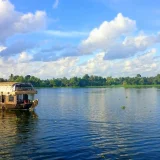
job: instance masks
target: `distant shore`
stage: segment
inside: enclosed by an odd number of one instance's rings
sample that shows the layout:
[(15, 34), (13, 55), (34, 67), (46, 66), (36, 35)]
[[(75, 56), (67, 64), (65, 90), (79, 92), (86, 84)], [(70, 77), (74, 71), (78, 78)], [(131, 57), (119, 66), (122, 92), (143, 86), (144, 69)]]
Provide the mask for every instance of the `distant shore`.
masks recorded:
[(111, 77), (104, 77), (91, 75), (85, 74), (84, 76), (80, 77), (76, 77), (67, 78), (65, 77), (61, 78), (57, 78), (47, 79), (43, 80), (37, 77), (29, 75), (23, 76), (15, 75), (11, 74), (8, 79), (5, 79), (1, 78), (0, 81), (3, 82), (19, 82), (30, 83), (35, 87), (54, 88), (64, 87), (65, 88), (111, 88), (116, 87), (133, 88), (137, 88), (156, 87), (160, 87), (160, 74), (155, 75), (157, 76), (151, 77), (143, 77), (139, 74), (138, 74), (134, 77), (124, 77), (114, 78), (110, 76)]
[(63, 87), (65, 86), (53, 87), (35, 87), (38, 88), (121, 88), (119, 87), (128, 88), (150, 88), (155, 87), (156, 88), (160, 88), (160, 85), (112, 85), (108, 86), (87, 86), (83, 87), (75, 86), (69, 86)]

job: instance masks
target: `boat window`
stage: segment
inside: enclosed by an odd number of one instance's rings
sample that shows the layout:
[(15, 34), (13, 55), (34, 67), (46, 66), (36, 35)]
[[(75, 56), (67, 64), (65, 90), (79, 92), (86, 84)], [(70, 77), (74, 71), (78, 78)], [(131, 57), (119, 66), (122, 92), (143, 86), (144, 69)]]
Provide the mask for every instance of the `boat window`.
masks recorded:
[(33, 90), (33, 86), (30, 84), (26, 84), (20, 83), (22, 84), (15, 84), (17, 85), (13, 86), (13, 90), (16, 91), (24, 91)]
[(14, 96), (10, 95), (9, 96), (9, 101), (12, 102), (14, 101)]
[(35, 100), (34, 99), (34, 94), (28, 94), (28, 99), (31, 101)]
[(18, 94), (17, 97), (17, 102), (20, 103), (24, 103), (22, 102), (27, 101), (28, 102), (29, 100), (29, 102), (34, 100), (34, 94)]

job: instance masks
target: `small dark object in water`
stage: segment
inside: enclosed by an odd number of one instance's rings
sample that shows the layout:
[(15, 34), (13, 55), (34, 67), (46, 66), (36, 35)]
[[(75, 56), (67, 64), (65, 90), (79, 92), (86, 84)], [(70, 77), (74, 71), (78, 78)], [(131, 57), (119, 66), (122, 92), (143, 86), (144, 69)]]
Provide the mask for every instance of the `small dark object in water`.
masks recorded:
[(127, 108), (125, 106), (121, 106), (122, 110), (123, 109)]

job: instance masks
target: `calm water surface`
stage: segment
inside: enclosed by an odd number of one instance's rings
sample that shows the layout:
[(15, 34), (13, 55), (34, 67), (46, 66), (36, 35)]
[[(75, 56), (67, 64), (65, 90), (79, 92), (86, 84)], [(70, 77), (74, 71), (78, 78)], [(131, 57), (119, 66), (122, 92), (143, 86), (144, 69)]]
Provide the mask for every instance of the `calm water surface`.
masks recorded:
[[(27, 159), (32, 160), (47, 159), (68, 160), (89, 159), (87, 160), (96, 159), (160, 159), (160, 89), (156, 88), (136, 89), (112, 88), (78, 89), (58, 88), (60, 89), (39, 89), (36, 96), (39, 100), (39, 104), (34, 112), (14, 112), (12, 111), (4, 113), (0, 112), (0, 159), (8, 160), (11, 159)], [(126, 108), (122, 110), (121, 106), (126, 106)]]

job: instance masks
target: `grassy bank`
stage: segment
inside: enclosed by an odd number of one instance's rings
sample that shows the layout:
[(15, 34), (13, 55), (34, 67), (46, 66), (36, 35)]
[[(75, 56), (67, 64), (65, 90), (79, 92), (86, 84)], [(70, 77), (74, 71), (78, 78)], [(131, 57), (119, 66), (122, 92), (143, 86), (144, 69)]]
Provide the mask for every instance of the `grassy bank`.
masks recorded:
[(156, 88), (160, 88), (160, 85), (125, 85), (122, 87), (127, 88), (150, 88), (155, 87)]
[(160, 88), (160, 85), (109, 85), (107, 86), (88, 86), (84, 87), (76, 86), (70, 86), (64, 87), (66, 86), (54, 87), (36, 87), (37, 89), (40, 88), (121, 88), (119, 87), (128, 88), (150, 88), (155, 87), (156, 88)]
[(153, 87), (160, 88), (160, 85), (112, 85), (108, 86), (88, 86), (84, 88), (117, 88), (121, 87), (126, 88), (152, 88)]

